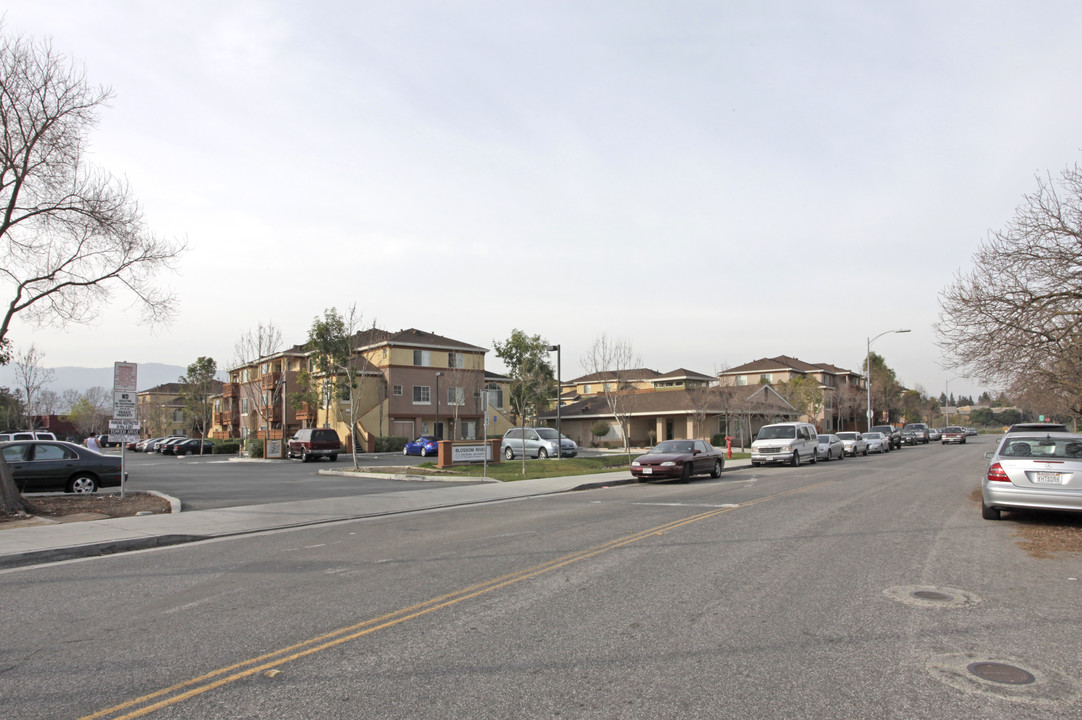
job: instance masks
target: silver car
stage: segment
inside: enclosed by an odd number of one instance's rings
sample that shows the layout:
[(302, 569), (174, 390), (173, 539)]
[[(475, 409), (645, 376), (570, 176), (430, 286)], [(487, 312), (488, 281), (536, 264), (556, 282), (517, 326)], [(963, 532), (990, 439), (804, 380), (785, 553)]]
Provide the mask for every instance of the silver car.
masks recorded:
[(867, 456), (869, 451), (867, 442), (863, 439), (863, 434), (859, 432), (848, 432), (837, 432), (838, 437), (843, 441), (845, 454), (852, 456), (861, 455)]
[(831, 434), (818, 434), (818, 458), (827, 461), (834, 459), (845, 459), (845, 447), (843, 442), (837, 435)]
[(872, 453), (884, 453), (889, 451), (890, 447), (890, 441), (883, 433), (876, 431), (863, 433), (862, 435), (867, 444), (868, 451)]
[(1004, 435), (996, 451), (987, 455), (990, 462), (982, 482), (982, 518), (989, 520), (1000, 520), (1002, 510), (1021, 508), (1052, 510), (1082, 511), (1082, 434), (1057, 432), (1041, 433), (1017, 433)]

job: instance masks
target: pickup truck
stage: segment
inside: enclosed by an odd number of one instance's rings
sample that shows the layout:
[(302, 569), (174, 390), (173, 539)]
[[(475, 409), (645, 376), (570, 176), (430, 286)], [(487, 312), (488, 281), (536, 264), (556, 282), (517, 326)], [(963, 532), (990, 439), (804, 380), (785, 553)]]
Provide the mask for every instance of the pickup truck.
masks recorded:
[(893, 425), (887, 424), (885, 425), (879, 425), (871, 427), (870, 431), (883, 433), (889, 439), (891, 448), (901, 448), (902, 442), (901, 431)]

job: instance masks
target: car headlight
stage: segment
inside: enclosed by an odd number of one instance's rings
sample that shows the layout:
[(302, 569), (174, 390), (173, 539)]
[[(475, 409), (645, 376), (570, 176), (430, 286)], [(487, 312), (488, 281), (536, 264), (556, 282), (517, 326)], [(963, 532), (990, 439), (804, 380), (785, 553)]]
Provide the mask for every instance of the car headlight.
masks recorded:
[(663, 467), (671, 467), (676, 465), (676, 462), (672, 461), (666, 461), (661, 463), (662, 468)]
[(640, 464), (638, 460), (634, 460), (631, 464), (632, 467), (638, 467), (641, 465)]

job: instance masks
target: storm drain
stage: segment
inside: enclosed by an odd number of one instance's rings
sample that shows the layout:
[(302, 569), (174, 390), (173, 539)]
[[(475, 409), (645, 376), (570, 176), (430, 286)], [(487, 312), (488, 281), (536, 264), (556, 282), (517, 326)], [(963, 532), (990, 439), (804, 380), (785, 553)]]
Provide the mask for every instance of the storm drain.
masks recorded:
[(901, 586), (888, 588), (882, 592), (889, 598), (910, 606), (929, 608), (952, 609), (970, 607), (980, 603), (981, 599), (973, 593), (953, 588), (926, 586)]
[(1003, 663), (993, 662), (975, 662), (967, 665), (967, 670), (974, 675), (985, 680), (1010, 685), (1027, 685), (1035, 682), (1035, 676), (1023, 669)]

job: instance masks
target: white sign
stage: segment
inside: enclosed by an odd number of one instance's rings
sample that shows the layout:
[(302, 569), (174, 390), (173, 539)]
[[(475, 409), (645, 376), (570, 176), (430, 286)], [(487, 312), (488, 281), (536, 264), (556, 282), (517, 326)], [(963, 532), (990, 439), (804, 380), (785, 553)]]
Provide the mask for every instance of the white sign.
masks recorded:
[(136, 406), (136, 395), (134, 391), (130, 392), (122, 391), (114, 391), (113, 406), (113, 418), (116, 420), (129, 420), (134, 421), (137, 419)]
[(452, 445), (451, 459), (453, 463), (458, 462), (482, 462), (490, 459), (488, 450), (492, 446), (489, 444), (481, 444), (477, 445)]
[(110, 431), (114, 430), (127, 431), (131, 430), (136, 431), (140, 429), (140, 424), (138, 421), (124, 420), (110, 420), (108, 426)]
[(137, 363), (114, 362), (114, 392), (119, 391), (125, 391), (133, 393), (137, 392)]

